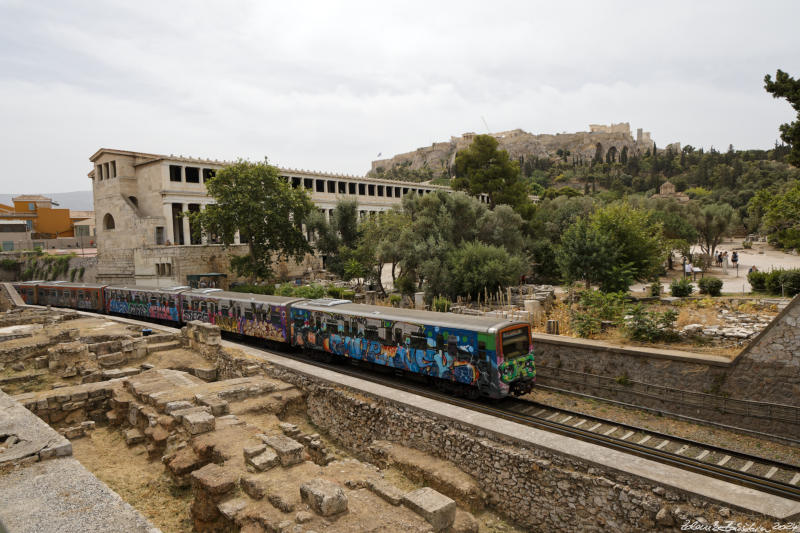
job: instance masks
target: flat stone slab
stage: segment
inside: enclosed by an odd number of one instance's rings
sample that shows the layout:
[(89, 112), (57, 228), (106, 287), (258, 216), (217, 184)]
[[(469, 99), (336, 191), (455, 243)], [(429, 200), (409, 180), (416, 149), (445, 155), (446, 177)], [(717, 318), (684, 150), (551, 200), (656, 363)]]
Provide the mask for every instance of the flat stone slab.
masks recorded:
[(264, 442), (274, 449), (280, 459), (281, 463), (284, 467), (299, 463), (303, 461), (303, 452), (304, 448), (302, 444), (290, 438), (283, 435), (279, 435), (269, 436), (265, 435), (261, 437)]
[(0, 477), (0, 530), (16, 533), (81, 533), (91, 531), (114, 531), (136, 533), (156, 533), (160, 532), (148, 520), (89, 472), (74, 458), (61, 458), (54, 460), (36, 463), (25, 468), (16, 469)]
[(182, 422), (184, 426), (190, 434), (195, 435), (208, 432), (213, 431), (215, 427), (215, 419), (213, 415), (207, 412), (202, 411), (200, 412), (195, 412), (185, 415)]
[(167, 402), (164, 409), (164, 412), (171, 415), (177, 411), (181, 411), (195, 407), (195, 405), (188, 401), (182, 400)]
[(315, 478), (300, 485), (301, 498), (318, 514), (324, 516), (330, 516), (341, 513), (347, 510), (348, 500), (341, 486), (329, 480), (321, 478)]
[(0, 450), (0, 465), (7, 463), (15, 464), (28, 459), (37, 460), (68, 456), (72, 455), (72, 445), (66, 438), (59, 434), (43, 421), (6, 394), (0, 390), (0, 435), (8, 437), (14, 436), (15, 443)]
[(239, 475), (231, 469), (222, 467), (213, 463), (211, 463), (191, 473), (191, 475), (194, 486), (212, 495), (220, 495), (228, 492), (234, 488), (239, 479)]
[(456, 511), (457, 507), (455, 501), (429, 487), (423, 487), (405, 495), (403, 499), (404, 504), (427, 520), (436, 531), (440, 531), (452, 525), (455, 519)]
[(245, 498), (236, 498), (219, 503), (217, 507), (220, 513), (226, 518), (231, 521), (235, 520), (237, 514), (246, 507), (248, 502)]
[(379, 478), (368, 479), (367, 484), (368, 488), (374, 493), (392, 505), (398, 506), (402, 503), (404, 494), (400, 489), (384, 480)]
[(271, 448), (265, 448), (265, 450), (261, 453), (252, 457), (247, 458), (246, 462), (258, 471), (261, 472), (272, 468), (280, 463), (280, 460), (277, 454)]

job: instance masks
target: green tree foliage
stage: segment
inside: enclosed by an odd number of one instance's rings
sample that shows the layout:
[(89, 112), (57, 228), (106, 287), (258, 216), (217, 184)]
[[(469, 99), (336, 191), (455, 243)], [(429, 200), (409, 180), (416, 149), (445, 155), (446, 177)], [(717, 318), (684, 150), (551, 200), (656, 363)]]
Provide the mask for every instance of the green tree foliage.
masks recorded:
[(461, 295), (469, 295), (476, 297), (485, 290), (492, 292), (517, 283), (521, 275), (527, 268), (522, 258), (511, 254), (503, 247), (490, 245), (477, 242), (464, 242), (448, 253), (447, 262), (449, 277), (449, 289), (447, 293), (454, 296)]
[(800, 248), (800, 182), (796, 182), (783, 192), (775, 195), (769, 196), (761, 203), (762, 196), (758, 196), (750, 203), (763, 214), (762, 222), (765, 229), (770, 236), (770, 241), (784, 248)]
[[(526, 268), (518, 267), (525, 264), (523, 231), (525, 222), (520, 215), (505, 207), (490, 211), (485, 204), (462, 193), (437, 192), (421, 196), (413, 194), (403, 197), (402, 209), (389, 212), (377, 218), (379, 226), (372, 237), (365, 231), (365, 238), (377, 244), (375, 251), (378, 262), (388, 262), (398, 266), (400, 271), (395, 284), (407, 295), (422, 288), (429, 299), (438, 295), (446, 295), (453, 298), (462, 295), (461, 291), (470, 286), (464, 279), (468, 279), (470, 271), (460, 267), (460, 273), (453, 273), (452, 253), (464, 254), (468, 251), (490, 264), (478, 267), (491, 271), (494, 265), (490, 260), (498, 248), (508, 253), (509, 265), (514, 266), (515, 276), (493, 274), (483, 280), (480, 290), (517, 281)], [(482, 247), (475, 248), (475, 242), (489, 248), (489, 252)], [(455, 276), (462, 276), (458, 282), (453, 282)], [(468, 243), (471, 247), (462, 249)]]
[(796, 80), (784, 72), (779, 69), (776, 73), (775, 80), (772, 80), (770, 75), (766, 75), (764, 79), (765, 85), (765, 90), (776, 98), (785, 98), (797, 113), (798, 120), (780, 125), (781, 139), (791, 147), (791, 150), (787, 157), (787, 161), (796, 166), (800, 166), (800, 80)]
[(515, 207), (527, 202), (527, 188), (520, 178), (520, 170), (518, 162), (510, 159), (507, 151), (498, 149), (499, 142), (490, 135), (477, 135), (470, 146), (456, 154), (455, 163), (455, 177), (451, 185), (454, 189), (467, 191), (471, 195), (476, 196), (484, 193), (488, 195), (491, 209), (500, 204), (505, 204)]
[(588, 217), (579, 219), (568, 228), (562, 237), (556, 258), (564, 278), (568, 282), (583, 280), (588, 288), (597, 283), (603, 292), (627, 291), (633, 282), (649, 279), (658, 271), (665, 255), (665, 246), (662, 227), (655, 219), (652, 211), (636, 208), (626, 202), (620, 202), (598, 209)]
[(304, 234), (302, 226), (314, 208), (307, 193), (302, 188), (294, 189), (279, 176), (277, 169), (265, 162), (256, 163), (240, 160), (218, 171), (215, 177), (206, 182), (208, 193), (217, 202), (207, 206), (204, 210), (190, 215), (198, 234), (202, 232), (217, 235), (225, 246), (233, 244), (236, 231), (240, 231), (249, 246), (248, 255), (231, 258), (231, 266), (240, 275), (269, 280), (273, 274), (272, 266), (276, 257), (293, 257), (298, 260), (311, 250)]
[(698, 241), (702, 250), (706, 254), (713, 255), (717, 247), (724, 237), (732, 231), (736, 222), (736, 217), (734, 211), (730, 205), (726, 204), (709, 204), (689, 211), (689, 217), (698, 234)]
[(358, 205), (356, 200), (343, 200), (338, 202), (333, 212), (329, 223), (322, 211), (316, 211), (309, 217), (306, 227), (309, 234), (313, 235), (314, 246), (318, 252), (326, 256), (326, 268), (337, 275), (346, 279), (345, 272), (345, 266), (352, 257), (353, 251), (357, 245), (359, 234)]

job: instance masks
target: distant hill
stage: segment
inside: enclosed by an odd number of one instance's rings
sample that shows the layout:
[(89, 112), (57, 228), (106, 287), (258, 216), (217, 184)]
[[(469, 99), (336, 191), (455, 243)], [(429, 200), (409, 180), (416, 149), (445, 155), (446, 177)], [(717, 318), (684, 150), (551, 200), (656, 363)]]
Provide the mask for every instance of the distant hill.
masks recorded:
[(93, 200), (92, 191), (78, 191), (62, 193), (52, 193), (33, 191), (27, 191), (14, 194), (0, 194), (0, 203), (7, 205), (12, 205), (12, 198), (23, 194), (40, 195), (51, 198), (54, 202), (58, 203), (60, 208), (67, 208), (73, 210), (93, 210)]

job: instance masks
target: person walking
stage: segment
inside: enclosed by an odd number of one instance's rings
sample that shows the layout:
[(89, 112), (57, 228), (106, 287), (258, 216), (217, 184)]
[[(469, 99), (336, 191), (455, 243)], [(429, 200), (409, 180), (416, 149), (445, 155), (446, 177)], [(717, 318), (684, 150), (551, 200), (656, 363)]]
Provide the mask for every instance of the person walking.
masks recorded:
[(736, 270), (736, 275), (738, 278), (738, 263), (739, 259), (737, 251), (733, 251), (731, 259), (731, 261), (733, 265)]
[(693, 266), (690, 260), (685, 263), (684, 270), (684, 278), (693, 276)]
[(723, 274), (727, 275), (728, 273), (729, 262), (728, 257), (728, 252), (724, 251), (722, 255), (723, 263)]

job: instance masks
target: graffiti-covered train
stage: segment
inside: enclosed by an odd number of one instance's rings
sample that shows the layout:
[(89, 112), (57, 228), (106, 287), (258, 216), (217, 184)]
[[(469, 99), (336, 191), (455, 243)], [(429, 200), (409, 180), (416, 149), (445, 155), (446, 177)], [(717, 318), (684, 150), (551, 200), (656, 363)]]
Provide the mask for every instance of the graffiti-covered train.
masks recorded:
[(451, 391), (496, 398), (527, 393), (532, 389), (535, 378), (534, 357), (529, 324), (522, 322), (492, 318), (358, 304), (338, 299), (307, 299), (222, 291), (218, 289), (193, 289), (184, 286), (168, 288), (130, 287), (60, 282), (19, 282), (12, 284), (26, 303), (73, 308), (176, 324), (198, 321), (215, 324), (223, 331), (299, 348), (313, 356), (337, 356), (375, 364), (430, 378), (433, 384)]

